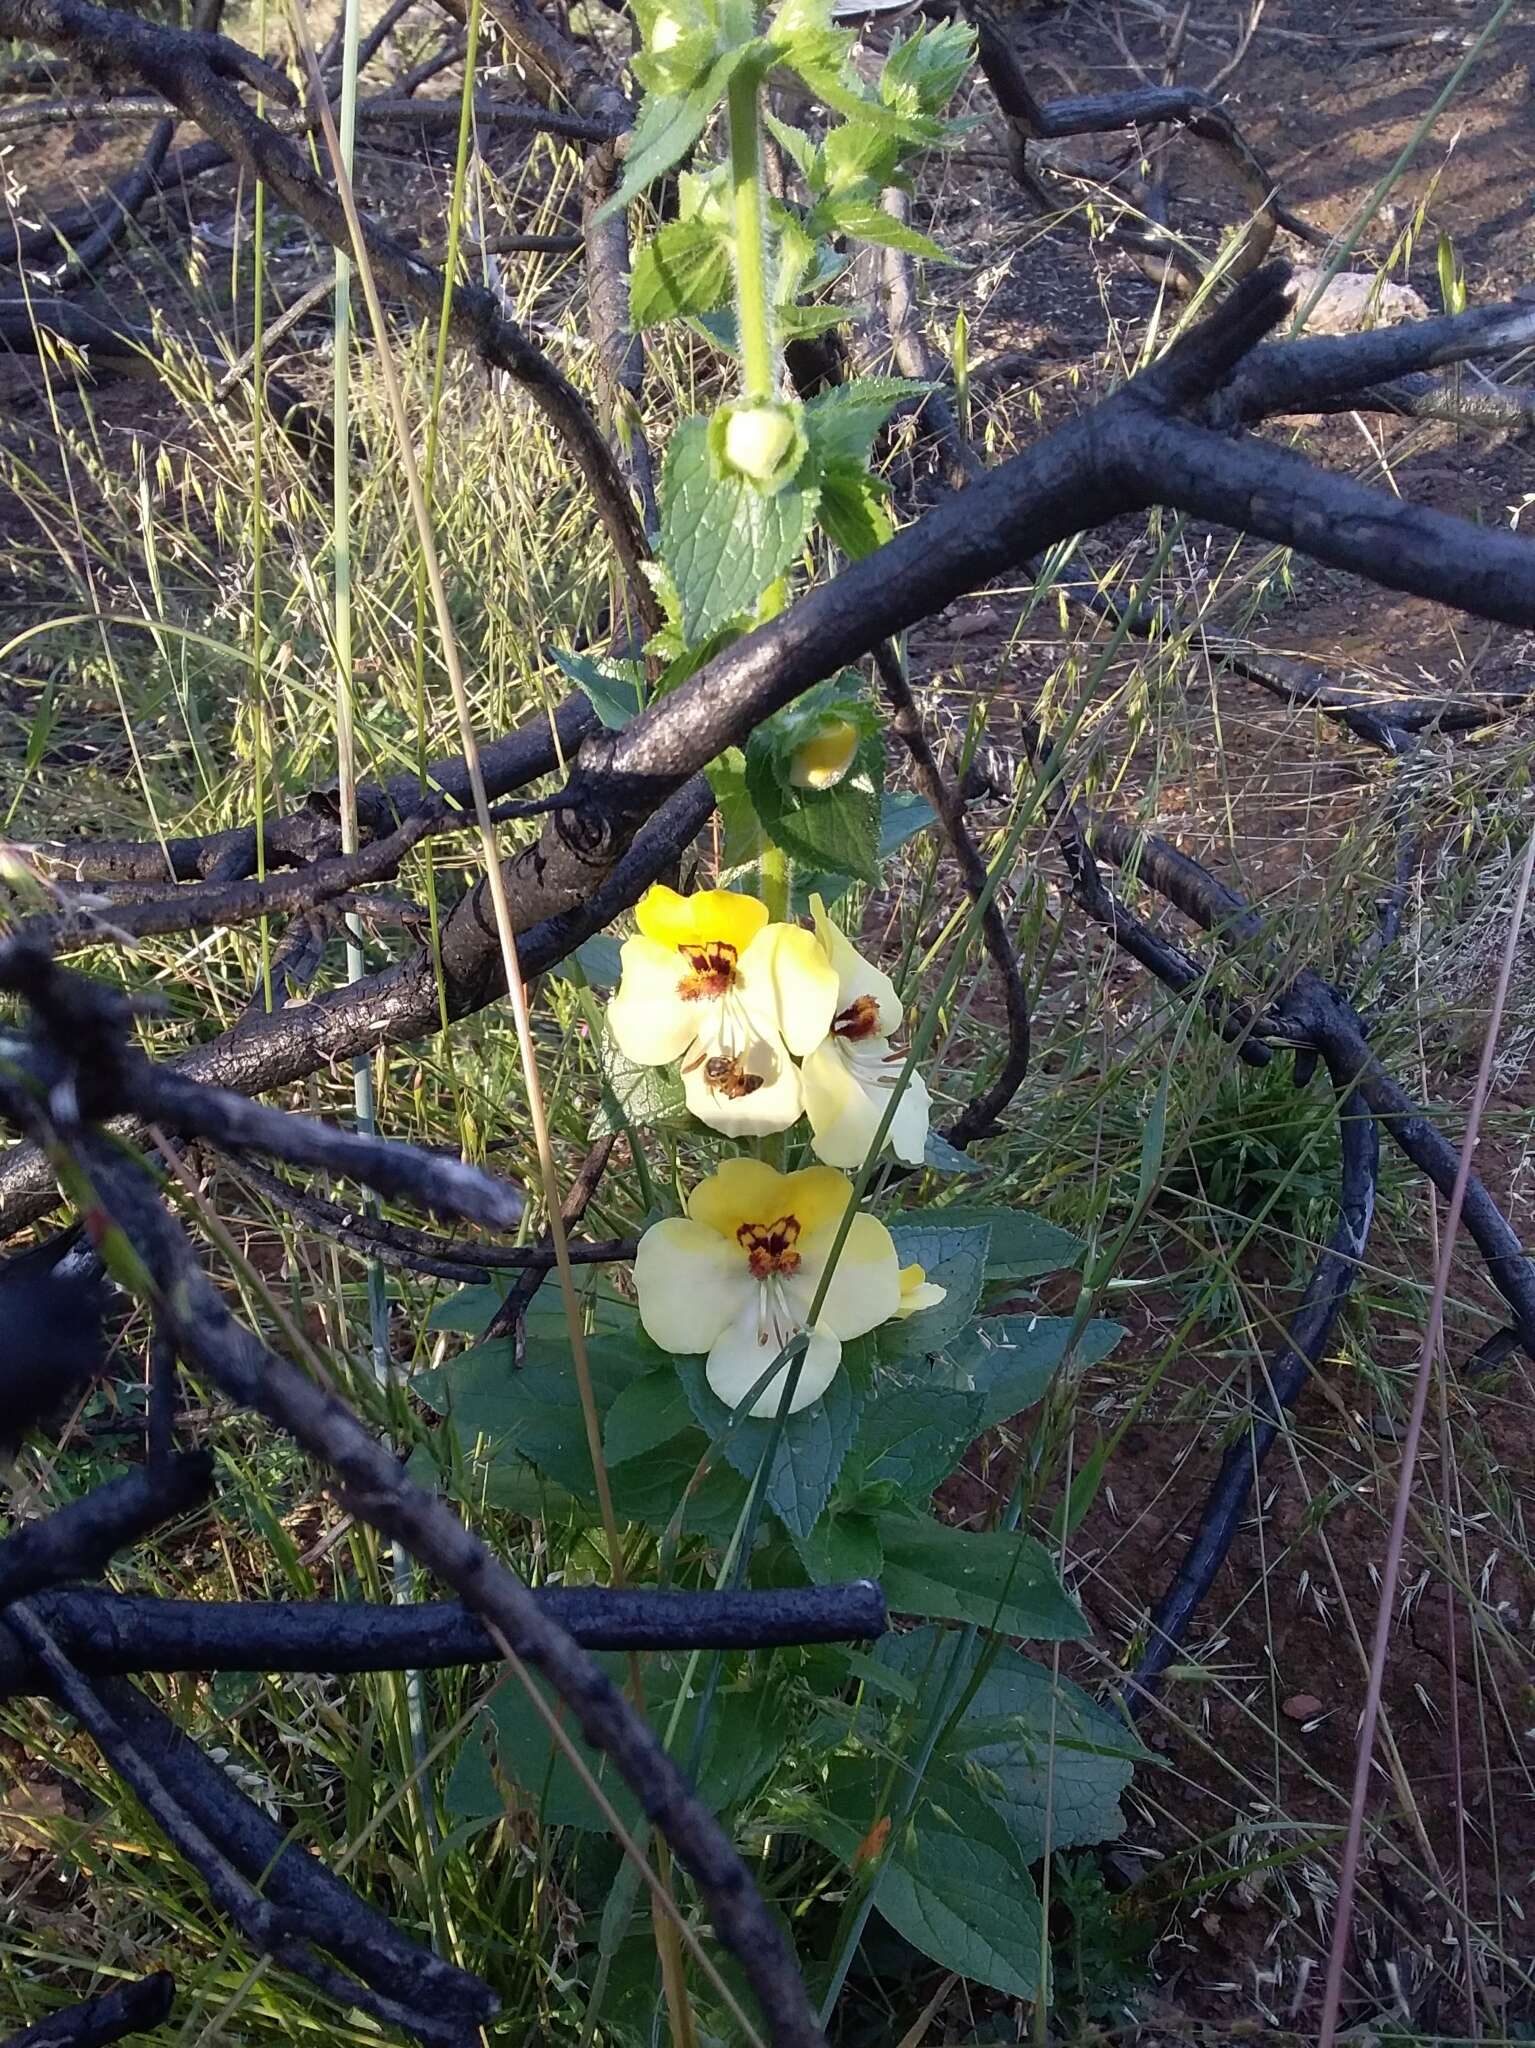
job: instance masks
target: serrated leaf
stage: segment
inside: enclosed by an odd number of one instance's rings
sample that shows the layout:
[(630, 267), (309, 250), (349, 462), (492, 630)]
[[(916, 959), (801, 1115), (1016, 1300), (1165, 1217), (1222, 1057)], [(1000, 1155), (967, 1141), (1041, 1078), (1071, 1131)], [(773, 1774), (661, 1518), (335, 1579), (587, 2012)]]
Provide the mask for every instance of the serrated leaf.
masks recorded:
[(804, 416), (806, 433), (823, 463), (867, 464), (877, 433), (894, 410), (903, 403), (926, 396), (933, 387), (921, 381), (895, 377), (871, 377), (821, 393), (807, 403)]
[[(1138, 1763), (1152, 1759), (1128, 1723), (1071, 1682), (1003, 1645), (977, 1643), (968, 1651), (967, 1682), (978, 1666), (981, 1674), (957, 1724), (948, 1732), (940, 1752), (974, 1775), (975, 1784), (1003, 1819), (1024, 1860), (1034, 1861), (1049, 1842), (1060, 1850), (1113, 1839), (1123, 1831), (1124, 1817), (1119, 1802)], [(931, 1627), (885, 1637), (873, 1655), (908, 1685), (920, 1684), (936, 1658), (953, 1654), (953, 1635)]]
[(879, 1580), (884, 1556), (877, 1531), (870, 1517), (855, 1511), (825, 1513), (808, 1533), (792, 1537), (795, 1548), (813, 1584), (846, 1583), (862, 1579)]
[(975, 58), (975, 31), (966, 21), (955, 21), (924, 26), (892, 47), (881, 71), (878, 88), (882, 101), (907, 113), (924, 112), (935, 116), (943, 111)]
[(888, 184), (901, 155), (901, 139), (879, 125), (852, 117), (830, 128), (821, 149), (823, 187), (834, 194), (845, 193), (860, 185), (877, 189)]
[(822, 232), (843, 234), (870, 244), (890, 247), (935, 263), (948, 264), (956, 261), (931, 238), (889, 213), (874, 200), (848, 197), (822, 201), (810, 217), (809, 226)]
[[(935, 822), (935, 815), (926, 800), (910, 792), (888, 790), (882, 799), (879, 849), (882, 866), (902, 844)], [(792, 904), (795, 917), (809, 916), (811, 895), (819, 894), (828, 910), (834, 908), (850, 888), (850, 879), (800, 867), (794, 870)]]
[[(948, 1347), (947, 1357), (965, 1384), (982, 1397), (982, 1430), (996, 1426), (1034, 1405), (1043, 1396), (1065, 1357), (1072, 1319), (1022, 1314), (981, 1319)], [(1085, 1369), (1108, 1355), (1124, 1334), (1122, 1327), (1102, 1319), (1085, 1324), (1072, 1357), (1078, 1368)]]
[(878, 840), (884, 759), (883, 740), (874, 734), (859, 743), (848, 773), (833, 788), (818, 791), (790, 788), (781, 778), (779, 752), (773, 732), (760, 726), (748, 742), (746, 753), (746, 789), (767, 836), (794, 859), (817, 869), (852, 875), (871, 884), (879, 880)]
[(716, 310), (729, 296), (731, 285), (731, 258), (728, 238), (719, 228), (697, 219), (668, 222), (644, 244), (634, 260), (630, 283), (631, 317), (637, 331), (665, 320)]
[(675, 1065), (645, 1068), (629, 1060), (605, 1031), (598, 1046), (606, 1092), (593, 1117), (587, 1136), (593, 1140), (624, 1128), (626, 1122), (641, 1128), (684, 1129), (691, 1120), (685, 1099), (684, 1082)]
[(702, 638), (753, 610), (764, 589), (789, 567), (802, 548), (816, 509), (819, 494), (813, 482), (792, 481), (775, 493), (767, 495), (737, 475), (715, 475), (708, 452), (708, 421), (694, 417), (683, 424), (671, 441), (663, 473), (661, 549), (676, 581), (683, 608), (683, 625), (690, 640)]
[(886, 508), (888, 490), (881, 478), (871, 475), (862, 465), (839, 461), (821, 469), (819, 521), (830, 540), (854, 561), (864, 558), (890, 539), (894, 530)]
[(1030, 1279), (1079, 1265), (1087, 1246), (1074, 1234), (1023, 1209), (985, 1207), (960, 1202), (932, 1212), (934, 1221), (955, 1227), (987, 1227), (990, 1233), (987, 1269), (987, 1281)]
[(899, 1385), (886, 1381), (866, 1405), (855, 1450), (861, 1485), (891, 1482), (909, 1505), (922, 1504), (951, 1472), (980, 1432), (981, 1396), (949, 1387)]
[(935, 1307), (883, 1326), (877, 1333), (881, 1357), (888, 1363), (907, 1362), (936, 1355), (968, 1325), (976, 1310), (984, 1282), (990, 1230), (984, 1226), (955, 1227), (933, 1222), (907, 1222), (893, 1223), (891, 1231), (901, 1267), (920, 1263), (928, 1280), (946, 1288), (946, 1298)]
[(732, 747), (710, 764), (706, 772), (714, 793), (722, 829), (720, 860), (720, 883), (727, 886), (730, 877), (758, 861), (766, 842), (762, 827), (746, 789), (746, 755), (740, 748)]
[[(1042, 1950), (1037, 1893), (1004, 1821), (950, 1763), (932, 1761), (925, 1772), (907, 1823), (891, 1840), (877, 1880), (876, 1910), (909, 1942), (944, 1968), (1013, 1996), (1036, 2000)], [(826, 1807), (801, 1818), (791, 1813), (786, 1824), (818, 1841), (855, 1872), (876, 1854), (907, 1795), (909, 1772), (899, 1767), (891, 1790), (886, 1760), (860, 1755), (833, 1758), (825, 1789)]]
[(595, 216), (599, 222), (621, 207), (682, 160), (698, 140), (714, 108), (722, 98), (735, 70), (748, 53), (746, 46), (721, 54), (700, 83), (681, 93), (646, 93), (631, 136), (621, 185)]
[(604, 1452), (609, 1465), (615, 1467), (668, 1442), (690, 1427), (693, 1419), (687, 1395), (674, 1370), (669, 1365), (640, 1376), (621, 1389), (605, 1414), (603, 1428)]
[[(826, 1507), (847, 1454), (856, 1436), (863, 1396), (852, 1371), (840, 1369), (822, 1399), (783, 1422), (766, 1481), (766, 1500), (792, 1538), (808, 1535)], [(774, 1423), (747, 1417), (740, 1419), (723, 1443), (723, 1454), (735, 1471), (750, 1483), (771, 1441)], [(710, 1438), (719, 1434), (729, 1413), (708, 1387), (703, 1357), (682, 1357), (675, 1362), (697, 1422)]]
[(971, 1532), (896, 1511), (885, 1511), (874, 1517), (884, 1552), (883, 1586), (892, 1612), (972, 1622), (1003, 1634), (1038, 1640), (1077, 1640), (1090, 1633), (1080, 1611), (1061, 1585), (1049, 1555), (1039, 1543), (1020, 1531)]
[(912, 145), (934, 141), (941, 132), (940, 124), (929, 118), (894, 109), (869, 96), (847, 61), (852, 36), (831, 28), (797, 34), (790, 45), (775, 52), (775, 61), (796, 73), (818, 99), (843, 116), (883, 130)]

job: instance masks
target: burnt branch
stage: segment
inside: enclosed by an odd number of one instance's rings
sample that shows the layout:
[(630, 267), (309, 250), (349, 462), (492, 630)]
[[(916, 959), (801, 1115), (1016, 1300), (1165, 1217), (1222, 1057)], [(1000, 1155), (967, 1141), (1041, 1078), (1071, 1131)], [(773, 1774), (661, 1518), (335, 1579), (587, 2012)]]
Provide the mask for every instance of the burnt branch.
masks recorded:
[[(41, 1593), (32, 1604), (56, 1642), (83, 1674), (95, 1678), (146, 1673), (241, 1671), (341, 1674), (451, 1668), (499, 1663), (503, 1655), (479, 1617), (462, 1604), (374, 1605), (355, 1603), (204, 1602), (124, 1595), (93, 1589)], [(740, 1650), (878, 1639), (887, 1627), (883, 1596), (872, 1581), (845, 1585), (729, 1592), (691, 1592), (541, 1587), (533, 1595), (541, 1611), (582, 1646), (593, 1650)], [(0, 1618), (0, 1697), (45, 1691), (47, 1674)]]
[[(245, 1158), (240, 1158), (239, 1174), (282, 1210), (324, 1236), (388, 1267), (449, 1279), (460, 1285), (488, 1283), (496, 1272), (543, 1275), (556, 1267), (556, 1257), (547, 1241), (520, 1247), (461, 1243), (374, 1216), (304, 1192)], [(619, 1238), (599, 1241), (570, 1240), (567, 1248), (573, 1264), (621, 1263), (633, 1259), (638, 1238)]]
[(191, 1511), (209, 1498), (213, 1483), (213, 1462), (206, 1452), (195, 1452), (169, 1458), (152, 1469), (139, 1469), (108, 1482), (38, 1520), (23, 1524), (0, 1542), (0, 1609), (26, 1596), (67, 1581), (97, 1577), (118, 1551), (140, 1540), (152, 1530)]
[[(823, 2048), (823, 2039), (794, 1960), (735, 1848), (641, 1717), (571, 1637), (544, 1613), (528, 1588), (465, 1527), (447, 1502), (411, 1483), (392, 1454), (342, 1401), (236, 1323), (161, 1201), (146, 1168), (122, 1145), (74, 1117), (82, 1086), (78, 1071), (58, 1076), (59, 1049), (21, 1047), (0, 1087), (5, 1111), (72, 1165), (91, 1188), (95, 1214), (121, 1231), (141, 1267), (157, 1328), (187, 1365), (236, 1402), (265, 1416), (332, 1472), (341, 1503), (444, 1580), (483, 1621), (503, 1653), (539, 1672), (567, 1704), (584, 1738), (608, 1756), (697, 1884), (719, 1936), (741, 1965), (775, 2040), (790, 2048)], [(97, 1738), (146, 1804), (157, 1796), (179, 1846), (206, 1839), (195, 1821), (175, 1811), (175, 1796), (150, 1782), (128, 1732), (118, 1741), (111, 1708), (70, 1665), (40, 1619), (21, 1604), (10, 1611), (10, 1623), (45, 1669), (56, 1695)], [(287, 1925), (215, 1852), (205, 1869), (199, 1849), (198, 1864), (225, 1909), (249, 1935), (277, 1943), (280, 1959), (302, 1967)], [(122, 1000), (102, 991), (97, 1038), (123, 1029)], [(91, 1058), (77, 1035), (65, 1043)]]
[[(485, 1333), (488, 1341), (510, 1336), (519, 1365), (522, 1359), (525, 1314), (551, 1265), (555, 1264), (552, 1233), (546, 1227), (535, 1250), (541, 1254), (540, 1264), (529, 1262), (513, 1284)], [(591, 1149), (570, 1184), (561, 1203), (561, 1216), (567, 1232), (581, 1221), (600, 1184), (617, 1138), (611, 1133), (601, 1137)]]
[(962, 793), (939, 766), (929, 745), (897, 651), (887, 643), (876, 650), (876, 661), (891, 713), (892, 726), (908, 750), (915, 782), (938, 815), (972, 905), (984, 902), (982, 935), (1001, 990), (1008, 1028), (1008, 1049), (1001, 1070), (988, 1088), (968, 1104), (944, 1136), (959, 1149), (993, 1133), (1026, 1076), (1030, 1057), (1030, 1021), (1027, 994), (1004, 910), (994, 892), (988, 898), (988, 871), (966, 823)]
[(1149, 1619), (1147, 1641), (1124, 1691), (1125, 1704), (1132, 1715), (1142, 1714), (1154, 1699), (1152, 1688), (1183, 1648), (1191, 1622), (1228, 1555), (1263, 1462), (1321, 1357), (1359, 1272), (1372, 1226), (1379, 1161), (1379, 1136), (1374, 1117), (1353, 1102), (1352, 1075), (1329, 1064), (1337, 1097), (1341, 1147), (1341, 1183), (1336, 1224), (1274, 1357), (1262, 1363), (1263, 1384), (1251, 1423), (1228, 1449), (1209, 1492), (1182, 1563)]
[(2, 2048), (107, 2048), (131, 2035), (153, 2030), (170, 2016), (176, 1984), (169, 1972), (161, 1971), (121, 1984), (109, 1992), (62, 2009), (6, 2038)]
[[(1286, 451), (1198, 424), (1239, 366), (1293, 303), (1286, 272), (1277, 266), (1246, 279), (1223, 306), (1112, 397), (985, 476), (716, 657), (617, 734), (588, 735), (560, 803), (538, 842), (503, 868), (526, 974), (541, 972), (635, 899), (707, 815), (708, 790), (689, 779), (801, 691), (983, 583), (1080, 531), (1157, 502), (1306, 552), (1352, 572), (1514, 625), (1535, 626), (1535, 546), (1520, 536), (1427, 511), (1321, 470)], [(181, 1072), (251, 1091), (298, 1078), (336, 1060), (437, 1027), (437, 983), (424, 954), (344, 990), (250, 1026), (184, 1059)], [(452, 1016), (466, 1015), (502, 993), (498, 946), (481, 885), (455, 906), (442, 931), (441, 965)], [(39, 1212), (49, 1182), (39, 1163), (12, 1155), (0, 1164), (0, 1228)]]

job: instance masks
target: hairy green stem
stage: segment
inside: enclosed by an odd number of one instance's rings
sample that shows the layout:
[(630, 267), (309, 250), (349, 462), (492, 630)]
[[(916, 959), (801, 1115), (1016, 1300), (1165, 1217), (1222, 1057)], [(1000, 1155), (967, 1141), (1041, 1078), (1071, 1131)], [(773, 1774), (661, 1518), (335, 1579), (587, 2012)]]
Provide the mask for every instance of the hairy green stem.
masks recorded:
[(743, 64), (729, 83), (728, 100), (731, 181), (734, 212), (738, 334), (743, 382), (743, 396), (749, 403), (771, 400), (777, 393), (775, 329), (768, 289), (766, 226), (759, 129), (759, 77), (754, 65)]

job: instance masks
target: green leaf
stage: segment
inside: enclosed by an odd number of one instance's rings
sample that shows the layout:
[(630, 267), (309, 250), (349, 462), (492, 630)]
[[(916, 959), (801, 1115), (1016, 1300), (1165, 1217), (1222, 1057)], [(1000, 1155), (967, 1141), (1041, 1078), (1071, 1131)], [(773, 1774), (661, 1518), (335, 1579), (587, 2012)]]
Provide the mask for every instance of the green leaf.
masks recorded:
[[(548, 1727), (519, 1681), (500, 1686), (487, 1705), (497, 1767), (545, 1825), (605, 1832), (606, 1818), (549, 1733)], [(697, 1786), (700, 1797), (714, 1811), (744, 1799), (772, 1766), (782, 1745), (778, 1711), (770, 1688), (760, 1687), (748, 1692), (726, 1688), (718, 1693), (706, 1730)], [(577, 1747), (625, 1826), (631, 1829), (642, 1819), (638, 1804), (608, 1758), (588, 1749), (576, 1732)], [(647, 1706), (653, 1716), (665, 1717), (676, 1694), (678, 1674), (653, 1664), (647, 1676)], [(484, 1803), (486, 1774), (472, 1771), (450, 1782), (450, 1810), (463, 1816), (473, 1800)], [(680, 1719), (676, 1747), (687, 1754), (700, 1703), (697, 1695), (686, 1703)], [(614, 1684), (622, 1689), (628, 1679), (628, 1658), (608, 1652), (596, 1658)], [(572, 1734), (569, 1711), (539, 1679), (534, 1681), (541, 1695)], [(505, 1801), (497, 1794), (487, 1818), (502, 1816)]]
[[(887, 791), (882, 799), (879, 850), (882, 866), (902, 844), (935, 822), (935, 815), (925, 799), (905, 791)], [(848, 877), (797, 867), (793, 874), (792, 906), (795, 917), (809, 916), (811, 896), (819, 893), (828, 909), (834, 908), (846, 894), (851, 884)]]
[(891, 247), (935, 263), (949, 264), (955, 260), (932, 239), (886, 211), (874, 200), (850, 197), (821, 202), (809, 218), (808, 225), (814, 230), (830, 233), (841, 233), (871, 244)]
[[(963, 1383), (982, 1397), (981, 1431), (996, 1426), (1035, 1404), (1044, 1394), (1064, 1358), (1073, 1319), (1020, 1314), (982, 1319), (947, 1348), (947, 1357)], [(1122, 1327), (1107, 1320), (1092, 1320), (1084, 1326), (1073, 1355), (1078, 1368), (1085, 1369), (1108, 1355), (1124, 1334)]]
[(847, 60), (853, 37), (842, 31), (829, 28), (797, 32), (787, 47), (781, 45), (775, 52), (775, 61), (794, 71), (824, 104), (844, 116), (883, 130), (912, 145), (935, 141), (942, 130), (938, 121), (892, 108), (870, 97)]
[(640, 1376), (622, 1389), (606, 1412), (603, 1430), (604, 1451), (609, 1465), (615, 1467), (672, 1440), (691, 1426), (692, 1416), (687, 1395), (674, 1369), (669, 1365)]
[[(1020, 1856), (1005, 1823), (952, 1764), (930, 1761), (907, 1823), (893, 1839), (879, 1873), (876, 1909), (906, 1940), (943, 1967), (1014, 1997), (1037, 1998), (1041, 1943), (1038, 1898), (1026, 1863)], [(802, 1818), (791, 1815), (787, 1824), (812, 1836), (852, 1870), (861, 1867), (879, 1842), (878, 1826), (895, 1818), (885, 1807), (886, 1761), (868, 1756), (834, 1757), (825, 1788), (827, 1808)], [(910, 1773), (898, 1771), (890, 1803), (897, 1811), (904, 1801)]]
[[(803, 547), (819, 497), (813, 481), (793, 480), (774, 493), (765, 493), (737, 474), (716, 475), (708, 450), (708, 421), (696, 417), (685, 422), (671, 440), (663, 473), (661, 550), (675, 578), (682, 603), (684, 627), (689, 639), (699, 639), (752, 611), (764, 589), (786, 570)], [(811, 479), (811, 465), (807, 460), (801, 475)]]
[(863, 466), (868, 462), (877, 433), (894, 410), (903, 403), (924, 397), (933, 387), (928, 383), (897, 377), (871, 377), (821, 393), (806, 404), (804, 416), (806, 432), (816, 453), (825, 464), (848, 463)]
[(566, 675), (577, 684), (588, 698), (602, 723), (609, 730), (623, 729), (643, 705), (643, 663), (627, 663), (617, 666), (603, 666), (583, 654), (553, 649), (553, 659)]
[[(1126, 1825), (1119, 1801), (1139, 1763), (1151, 1757), (1126, 1721), (1071, 1682), (1003, 1645), (978, 1643), (970, 1650), (966, 1680), (979, 1666), (981, 1674), (956, 1726), (947, 1732), (939, 1753), (968, 1771), (994, 1811), (999, 1812), (1024, 1860), (1033, 1862), (1049, 1844), (1060, 1850), (1116, 1838)], [(932, 1667), (935, 1650), (948, 1655), (953, 1636), (930, 1627), (884, 1638), (874, 1656), (909, 1684), (918, 1684)]]
[(835, 1509), (821, 1518), (808, 1533), (793, 1536), (793, 1544), (813, 1584), (844, 1583), (861, 1579), (879, 1580), (884, 1556), (878, 1533), (870, 1517), (855, 1511), (842, 1512)]
[(888, 490), (882, 479), (872, 475), (860, 464), (837, 462), (821, 469), (819, 520), (827, 536), (852, 560), (860, 560), (890, 540), (894, 530), (886, 509)]
[(599, 211), (595, 219), (600, 222), (628, 202), (685, 157), (701, 135), (710, 115), (724, 94), (735, 69), (748, 52), (744, 47), (722, 53), (699, 83), (680, 93), (646, 93), (631, 136), (621, 186)]
[(766, 842), (762, 827), (746, 789), (746, 757), (743, 749), (732, 747), (710, 764), (706, 772), (714, 793), (722, 827), (722, 843), (720, 859), (720, 882), (727, 887), (730, 876), (758, 861)]
[(950, 1143), (938, 1131), (929, 1131), (924, 1156), (924, 1164), (929, 1170), (951, 1175), (977, 1175), (987, 1171), (983, 1165)]
[(588, 984), (595, 989), (615, 989), (621, 976), (621, 946), (619, 941), (609, 934), (596, 934), (576, 949), (574, 956)]
[[(895, 1223), (890, 1230), (901, 1266), (920, 1263), (928, 1280), (946, 1288), (946, 1298), (935, 1307), (883, 1326), (877, 1333), (881, 1358), (888, 1363), (906, 1362), (936, 1355), (968, 1325), (976, 1310), (985, 1276), (990, 1230), (985, 1226), (957, 1226), (923, 1220)], [(935, 1218), (948, 1212), (931, 1212)]]
[(784, 120), (769, 110), (764, 111), (764, 121), (769, 131), (794, 163), (812, 192), (816, 192), (819, 175), (819, 153), (815, 143), (806, 131)]
[(1039, 1640), (1076, 1640), (1090, 1633), (1078, 1607), (1061, 1586), (1048, 1552), (1021, 1531), (970, 1532), (898, 1511), (887, 1511), (874, 1517), (884, 1552), (883, 1585), (891, 1611), (933, 1618), (969, 1621), (1003, 1634)]
[(461, 1333), (477, 1336), (482, 1335), (504, 1302), (508, 1286), (492, 1284), (467, 1286), (459, 1289), (434, 1305), (427, 1319), (428, 1331)]
[[(826, 1507), (848, 1451), (856, 1435), (863, 1397), (852, 1370), (841, 1369), (820, 1401), (790, 1417), (782, 1424), (766, 1483), (766, 1500), (792, 1538), (807, 1536)], [(724, 1457), (743, 1478), (751, 1483), (772, 1439), (773, 1421), (742, 1417), (722, 1443)], [(703, 1358), (679, 1357), (676, 1369), (688, 1394), (694, 1417), (708, 1436), (717, 1436), (730, 1413), (708, 1387)]]
[(878, 89), (883, 102), (904, 112), (937, 115), (943, 111), (971, 65), (975, 54), (975, 31), (966, 21), (956, 21), (924, 26), (891, 48), (880, 74)]
[(879, 880), (878, 841), (884, 757), (883, 740), (875, 734), (861, 740), (848, 772), (833, 788), (817, 791), (792, 788), (783, 780), (776, 737), (768, 727), (758, 727), (746, 748), (746, 789), (767, 836), (794, 859), (816, 869), (844, 873), (873, 884)]
[(632, 321), (636, 331), (682, 315), (715, 311), (729, 297), (731, 286), (731, 258), (728, 238), (718, 227), (696, 219), (668, 222), (643, 246), (634, 260), (630, 289)]
[(593, 1140), (624, 1128), (625, 1121), (641, 1128), (684, 1129), (691, 1120), (685, 1101), (684, 1084), (676, 1066), (645, 1067), (628, 1060), (605, 1030), (598, 1045), (606, 1092), (593, 1117), (588, 1135)]
[(951, 1472), (980, 1431), (981, 1398), (977, 1395), (949, 1387), (900, 1385), (886, 1381), (866, 1405), (855, 1451), (861, 1485), (893, 1482), (901, 1498), (913, 1506), (926, 1502), (934, 1490)]
[[(859, 186), (876, 190), (888, 184), (901, 156), (901, 140), (884, 127), (858, 118), (850, 118), (830, 128), (822, 148), (822, 186), (833, 194), (844, 194)], [(811, 184), (812, 197), (817, 195), (817, 187)]]
[(708, 1441), (701, 1430), (692, 1427), (644, 1455), (613, 1466), (609, 1476), (615, 1509), (621, 1521), (631, 1521), (664, 1533), (686, 1495), (682, 1525), (686, 1531), (713, 1543), (724, 1544), (738, 1523), (748, 1495), (745, 1482), (724, 1461), (713, 1461), (701, 1479), (698, 1471), (708, 1452)]
[(984, 1226), (991, 1232), (987, 1264), (987, 1281), (1028, 1279), (1078, 1266), (1087, 1246), (1072, 1233), (1025, 1210), (980, 1207), (968, 1204), (946, 1205), (932, 1212), (933, 1221), (956, 1227)]

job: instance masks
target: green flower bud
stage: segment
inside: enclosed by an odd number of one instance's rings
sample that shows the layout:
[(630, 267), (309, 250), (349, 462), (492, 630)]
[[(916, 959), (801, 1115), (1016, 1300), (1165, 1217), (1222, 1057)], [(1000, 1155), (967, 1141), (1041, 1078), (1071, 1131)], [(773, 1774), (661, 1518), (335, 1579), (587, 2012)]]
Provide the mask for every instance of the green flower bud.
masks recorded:
[(792, 480), (806, 456), (807, 444), (798, 405), (780, 401), (767, 401), (724, 408), (710, 421), (710, 449), (721, 472), (745, 478), (764, 493), (774, 494)]

